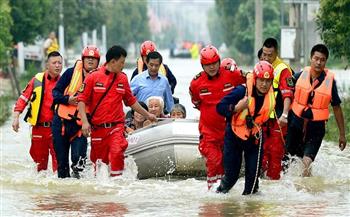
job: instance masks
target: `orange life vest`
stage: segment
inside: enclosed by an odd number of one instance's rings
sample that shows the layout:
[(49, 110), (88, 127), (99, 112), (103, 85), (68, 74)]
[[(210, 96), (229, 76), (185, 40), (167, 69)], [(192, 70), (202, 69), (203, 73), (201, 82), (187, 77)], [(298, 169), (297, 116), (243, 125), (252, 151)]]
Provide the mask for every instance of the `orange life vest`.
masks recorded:
[[(83, 82), (83, 62), (80, 60), (78, 60), (75, 65), (72, 77), (70, 83), (65, 90), (64, 95), (74, 96), (80, 88)], [(72, 118), (73, 118), (77, 119), (77, 123), (81, 126), (81, 117), (79, 113), (76, 105), (67, 104), (67, 105), (63, 104), (59, 104), (57, 108), (57, 112), (58, 116), (64, 119), (68, 120), (72, 120)]]
[[(144, 61), (143, 63), (142, 58), (138, 58), (137, 60), (138, 74), (142, 73), (144, 71), (143, 69)], [(167, 75), (167, 72), (163, 64), (161, 64), (159, 70), (160, 73), (165, 76)]]
[[(294, 99), (292, 105), (292, 109), (295, 114), (299, 117), (301, 117), (303, 112), (310, 107), (313, 114), (313, 121), (319, 121), (328, 120), (329, 116), (329, 106), (332, 96), (332, 87), (334, 78), (334, 74), (327, 69), (325, 69), (326, 76), (324, 80), (318, 88), (314, 89), (310, 82), (310, 67), (305, 67), (298, 80), (296, 84), (295, 89)], [(309, 96), (312, 91), (314, 91), (314, 96), (311, 104), (308, 103)]]
[[(253, 90), (254, 86), (254, 79), (252, 73), (247, 74), (247, 80), (246, 84), (248, 101), (248, 108), (243, 110), (239, 113), (233, 115), (231, 123), (231, 127), (233, 131), (237, 136), (243, 140), (247, 140), (251, 135), (257, 134), (261, 125), (268, 120), (271, 113), (273, 112), (275, 104), (275, 99), (273, 90), (272, 85), (269, 90), (265, 95), (263, 104), (256, 117), (254, 117), (255, 107), (255, 99), (252, 95)], [(254, 125), (252, 129), (247, 128), (246, 118), (249, 113), (253, 117), (253, 121)]]

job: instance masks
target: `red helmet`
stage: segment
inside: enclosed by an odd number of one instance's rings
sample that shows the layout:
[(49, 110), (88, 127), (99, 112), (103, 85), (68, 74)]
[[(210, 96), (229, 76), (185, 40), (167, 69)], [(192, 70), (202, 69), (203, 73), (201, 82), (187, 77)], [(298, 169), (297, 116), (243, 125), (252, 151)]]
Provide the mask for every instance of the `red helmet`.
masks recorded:
[(95, 58), (99, 60), (100, 58), (100, 54), (99, 50), (96, 46), (92, 45), (89, 45), (85, 47), (82, 52), (82, 60), (85, 57), (91, 57)]
[(265, 61), (260, 61), (255, 65), (254, 69), (253, 74), (254, 72), (254, 78), (258, 78), (273, 79), (274, 77), (274, 71), (273, 67), (269, 62)]
[(234, 59), (230, 58), (224, 58), (221, 62), (220, 66), (228, 70), (235, 71), (238, 67)]
[(217, 49), (213, 46), (211, 45), (209, 45), (205, 47), (200, 51), (200, 60), (201, 64), (205, 65), (214, 63), (220, 60), (220, 56)]
[(150, 52), (156, 51), (157, 50), (156, 46), (154, 42), (148, 40), (148, 41), (143, 42), (140, 47), (140, 52), (141, 56), (145, 56)]

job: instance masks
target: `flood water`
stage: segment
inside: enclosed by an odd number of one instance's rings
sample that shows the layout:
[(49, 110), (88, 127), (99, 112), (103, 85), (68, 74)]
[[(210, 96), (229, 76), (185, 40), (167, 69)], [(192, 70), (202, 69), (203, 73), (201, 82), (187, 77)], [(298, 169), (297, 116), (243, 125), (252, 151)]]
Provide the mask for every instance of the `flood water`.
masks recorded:
[[(229, 193), (224, 195), (207, 192), (206, 181), (193, 179), (180, 180), (169, 177), (158, 179), (136, 180), (137, 168), (132, 159), (126, 159), (126, 166), (124, 176), (113, 180), (102, 170), (95, 178), (90, 166), (86, 171), (85, 178), (79, 180), (73, 179), (58, 179), (52, 172), (48, 171), (37, 173), (34, 165), (29, 155), (30, 139), (29, 128), (26, 123), (22, 122), (19, 134), (14, 133), (11, 128), (11, 119), (1, 128), (0, 167), (1, 201), (0, 216), (153, 216), (270, 216), (349, 216), (350, 210), (350, 151), (349, 147), (342, 152), (338, 150), (338, 145), (334, 143), (324, 142), (313, 165), (313, 177), (307, 178), (300, 178), (300, 162), (296, 162), (290, 169), (279, 181), (261, 180), (259, 194), (254, 196), (241, 196), (243, 189), (244, 181), (242, 177)], [(166, 59), (164, 63), (168, 63), (178, 80), (178, 84), (175, 95), (179, 97), (182, 104), (186, 106), (189, 118), (195, 118), (199, 116), (198, 112), (193, 109), (188, 94), (188, 86), (193, 76), (200, 71), (201, 67), (198, 60)], [(338, 71), (337, 77), (341, 81), (350, 82), (346, 71)], [(125, 70), (129, 75), (131, 70)], [(343, 90), (341, 94), (347, 94)]]

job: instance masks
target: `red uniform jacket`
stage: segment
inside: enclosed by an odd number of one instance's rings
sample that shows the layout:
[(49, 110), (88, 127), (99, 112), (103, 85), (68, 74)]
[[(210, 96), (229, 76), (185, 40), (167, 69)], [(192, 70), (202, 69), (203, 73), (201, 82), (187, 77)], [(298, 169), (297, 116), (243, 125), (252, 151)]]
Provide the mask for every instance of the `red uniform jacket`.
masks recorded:
[(225, 127), (226, 125), (224, 117), (220, 115), (216, 112), (216, 106), (219, 101), (226, 95), (231, 92), (234, 87), (240, 84), (245, 83), (245, 79), (241, 75), (240, 71), (230, 71), (220, 67), (219, 72), (216, 76), (210, 77), (203, 71), (195, 76), (190, 85), (190, 91), (192, 103), (200, 110), (200, 115), (199, 130), (201, 134), (206, 136), (207, 139), (212, 140), (223, 140), (224, 138)]
[(281, 72), (279, 81), (278, 92), (279, 92), (276, 98), (276, 104), (275, 109), (278, 116), (278, 117), (282, 114), (284, 105), (284, 99), (288, 97), (289, 98), (292, 100), (293, 100), (293, 96), (294, 92), (293, 93), (294, 88), (293, 79), (292, 81), (292, 76), (289, 70), (286, 68)]
[[(59, 76), (55, 78), (51, 78), (51, 76), (47, 73), (49, 72), (45, 72), (44, 91), (44, 97), (42, 101), (40, 113), (38, 119), (38, 123), (46, 122), (50, 122), (52, 121), (54, 112), (51, 108), (53, 101), (52, 91), (54, 88), (59, 78)], [(18, 112), (22, 113), (29, 101), (32, 95), (34, 87), (34, 78), (35, 80), (34, 76), (29, 82), (16, 102), (14, 109), (14, 111), (18, 111)]]
[[(124, 116), (123, 105), (123, 101), (126, 106), (130, 106), (134, 104), (137, 100), (133, 95), (131, 91), (127, 76), (122, 72), (116, 74), (116, 78), (108, 92), (101, 102), (98, 106), (92, 118), (92, 124), (97, 125), (104, 123), (111, 123), (115, 122), (124, 123), (125, 119)], [(115, 74), (106, 70), (105, 66), (103, 66), (85, 78), (83, 85), (78, 96), (78, 100), (83, 102), (89, 106), (91, 112), (94, 110), (101, 97), (102, 97), (109, 87)]]

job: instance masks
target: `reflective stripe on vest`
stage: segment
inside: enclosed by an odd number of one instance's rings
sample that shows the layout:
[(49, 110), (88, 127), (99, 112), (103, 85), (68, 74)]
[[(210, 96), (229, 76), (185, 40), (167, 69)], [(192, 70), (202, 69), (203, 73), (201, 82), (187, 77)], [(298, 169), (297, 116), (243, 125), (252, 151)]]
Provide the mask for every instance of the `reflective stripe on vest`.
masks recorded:
[[(297, 81), (295, 88), (294, 101), (293, 99), (292, 108), (293, 112), (299, 117), (301, 117), (303, 112), (310, 107), (313, 114), (313, 121), (319, 121), (328, 120), (329, 116), (329, 106), (332, 96), (332, 87), (334, 78), (334, 74), (327, 69), (324, 70), (326, 75), (324, 80), (318, 88), (314, 89), (310, 82), (310, 67), (305, 67), (298, 80)], [(314, 91), (314, 96), (311, 105), (307, 102), (312, 91)]]
[(33, 91), (32, 95), (31, 95), (29, 108), (24, 120), (34, 126), (37, 124), (38, 118), (41, 108), (44, 91), (44, 72), (40, 73), (38, 73), (35, 75)]
[[(143, 64), (142, 58), (138, 58), (137, 61), (138, 70), (138, 74), (142, 73), (144, 71), (143, 68), (144, 62)], [(159, 70), (160, 73), (166, 77), (167, 73), (167, 72), (163, 64), (161, 64)]]
[[(67, 86), (65, 90), (64, 95), (74, 96), (77, 92), (81, 86), (83, 81), (83, 62), (80, 60), (78, 60), (75, 65), (74, 68), (73, 74), (69, 85)], [(80, 120), (80, 115), (78, 113), (77, 107), (76, 105), (66, 104), (68, 105), (63, 104), (59, 104), (57, 108), (57, 112), (58, 116), (64, 119), (70, 120), (74, 117), (79, 117)]]
[[(256, 117), (254, 117), (255, 109), (255, 99), (252, 92), (254, 87), (253, 82), (254, 84), (254, 79), (252, 73), (247, 74), (247, 80), (246, 84), (248, 101), (248, 109), (245, 109), (239, 113), (235, 114), (232, 118), (231, 125), (232, 130), (237, 136), (243, 140), (247, 140), (251, 135), (255, 135), (259, 130), (258, 126), (262, 125), (266, 121), (268, 120), (271, 113), (273, 112), (275, 104), (275, 99), (272, 86), (269, 90), (265, 95), (263, 104)], [(246, 117), (248, 113), (254, 118), (253, 122), (254, 120), (255, 125), (252, 129), (248, 129), (246, 123)]]
[[(291, 75), (292, 75), (292, 71), (290, 67), (290, 66), (285, 63), (278, 57), (277, 56), (275, 60), (272, 64), (272, 65), (274, 69), (274, 74), (273, 87), (275, 99), (277, 96), (279, 91), (278, 91), (280, 79), (281, 73), (283, 70), (287, 68), (289, 70), (290, 74)], [(275, 116), (274, 112), (272, 112), (270, 116), (270, 118), (274, 118)]]

